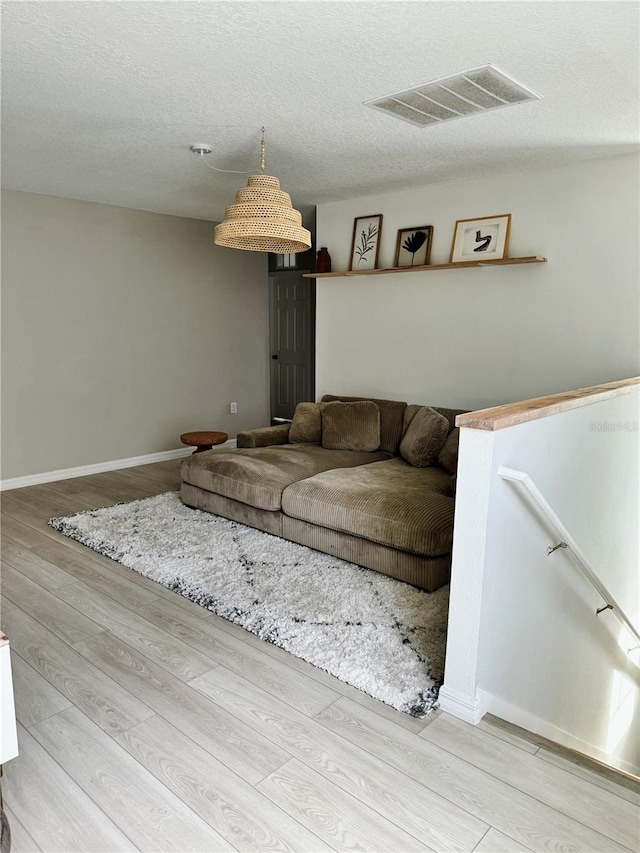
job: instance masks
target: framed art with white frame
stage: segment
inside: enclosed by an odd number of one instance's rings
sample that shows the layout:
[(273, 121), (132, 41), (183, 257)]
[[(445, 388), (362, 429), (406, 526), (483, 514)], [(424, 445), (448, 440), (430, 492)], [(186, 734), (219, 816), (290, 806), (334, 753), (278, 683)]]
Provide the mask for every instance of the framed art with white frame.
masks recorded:
[(377, 268), (383, 215), (379, 214), (355, 218), (354, 224), (349, 271), (363, 270), (371, 270)]
[(450, 257), (450, 263), (477, 261), (503, 260), (507, 255), (511, 218), (511, 213), (502, 215), (460, 220), (456, 222)]

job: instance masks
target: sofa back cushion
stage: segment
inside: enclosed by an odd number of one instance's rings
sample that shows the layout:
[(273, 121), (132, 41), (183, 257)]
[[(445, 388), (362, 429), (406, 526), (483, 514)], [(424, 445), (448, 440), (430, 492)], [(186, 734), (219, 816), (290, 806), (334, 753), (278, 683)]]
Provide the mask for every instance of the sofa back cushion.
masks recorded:
[(343, 396), (325, 394), (321, 399), (322, 403), (335, 401), (346, 402), (352, 402), (369, 401), (374, 403), (378, 406), (380, 414), (380, 449), (396, 454), (403, 434), (403, 418), (406, 407), (406, 402), (370, 398)]
[(417, 413), (423, 406), (419, 404), (408, 404), (406, 407), (403, 418), (403, 422), (402, 439), (407, 431), (411, 422)]
[(288, 436), (289, 443), (300, 444), (320, 444), (322, 430), (320, 404), (311, 402), (302, 402), (297, 404), (292, 421)]
[(436, 462), (438, 455), (446, 440), (449, 430), (449, 422), (445, 416), (428, 407), (421, 407), (412, 420), (400, 444), (400, 454), (409, 464), (415, 467), (427, 467)]
[(469, 410), (454, 409), (450, 408), (435, 406), (431, 406), (435, 411), (447, 418), (449, 425), (449, 431), (453, 430), (455, 427), (455, 421), (457, 416), (461, 414), (466, 414)]
[(322, 424), (322, 446), (327, 449), (336, 450), (365, 451), (371, 452), (380, 449), (380, 411), (378, 405), (370, 401), (343, 402), (334, 401), (320, 404)]
[(451, 474), (455, 475), (457, 470), (459, 438), (460, 429), (456, 427), (449, 434), (445, 442), (438, 455), (438, 464)]
[[(459, 428), (455, 427), (455, 420), (456, 416), (467, 412), (466, 410), (453, 409), (433, 406), (432, 409), (447, 418), (449, 425), (449, 434), (443, 446), (438, 455), (437, 464), (450, 473), (455, 474), (457, 470), (459, 435)], [(413, 419), (422, 406), (415, 404), (409, 404), (406, 408), (404, 416), (404, 425), (403, 436), (405, 435)]]
[[(434, 406), (430, 406), (437, 412), (447, 418), (449, 425), (449, 431), (454, 430), (456, 416), (460, 414), (466, 414), (468, 410), (453, 409), (444, 407)], [(413, 418), (418, 411), (423, 408), (424, 404), (408, 404), (405, 410), (403, 422), (403, 430), (402, 435), (404, 436)]]

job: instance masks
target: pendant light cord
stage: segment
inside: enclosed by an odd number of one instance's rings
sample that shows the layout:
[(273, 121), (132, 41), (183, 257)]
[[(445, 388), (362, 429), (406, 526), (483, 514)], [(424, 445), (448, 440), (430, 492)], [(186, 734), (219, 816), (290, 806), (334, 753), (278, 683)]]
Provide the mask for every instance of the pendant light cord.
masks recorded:
[(217, 172), (239, 174), (255, 174), (255, 169), (249, 171), (237, 170), (223, 169), (213, 166), (206, 161), (204, 153), (201, 152), (199, 155), (203, 163), (210, 169)]
[[(199, 155), (201, 160), (207, 167), (213, 171), (224, 173), (241, 174), (255, 174), (255, 169), (247, 171), (241, 170), (222, 169), (209, 164), (205, 158), (205, 153), (200, 150)], [(265, 139), (265, 129), (263, 125), (261, 130), (262, 134), (261, 141), (261, 146), (260, 169), (261, 173), (264, 174), (265, 168), (265, 150), (266, 146)]]

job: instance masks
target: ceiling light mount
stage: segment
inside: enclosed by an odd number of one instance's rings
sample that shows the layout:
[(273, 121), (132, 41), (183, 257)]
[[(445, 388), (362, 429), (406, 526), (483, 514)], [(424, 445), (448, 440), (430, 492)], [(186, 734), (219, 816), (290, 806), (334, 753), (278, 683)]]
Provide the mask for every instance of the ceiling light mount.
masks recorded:
[(212, 148), (210, 145), (203, 143), (195, 143), (190, 146), (190, 150), (195, 154), (200, 155), (207, 155), (212, 153)]

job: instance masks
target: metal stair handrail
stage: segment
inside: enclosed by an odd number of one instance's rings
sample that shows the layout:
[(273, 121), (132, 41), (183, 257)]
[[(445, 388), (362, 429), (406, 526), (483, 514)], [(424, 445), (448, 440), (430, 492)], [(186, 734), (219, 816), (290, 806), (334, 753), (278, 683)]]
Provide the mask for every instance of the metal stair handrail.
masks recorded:
[(527, 473), (506, 467), (501, 465), (498, 473), (501, 478), (512, 483), (524, 497), (529, 505), (548, 523), (559, 536), (561, 540), (559, 544), (552, 548), (547, 549), (549, 554), (559, 548), (565, 548), (574, 562), (605, 601), (606, 606), (597, 610), (596, 613), (609, 608), (640, 644), (640, 633), (622, 608), (594, 570), (591, 564), (551, 506), (545, 498)]

